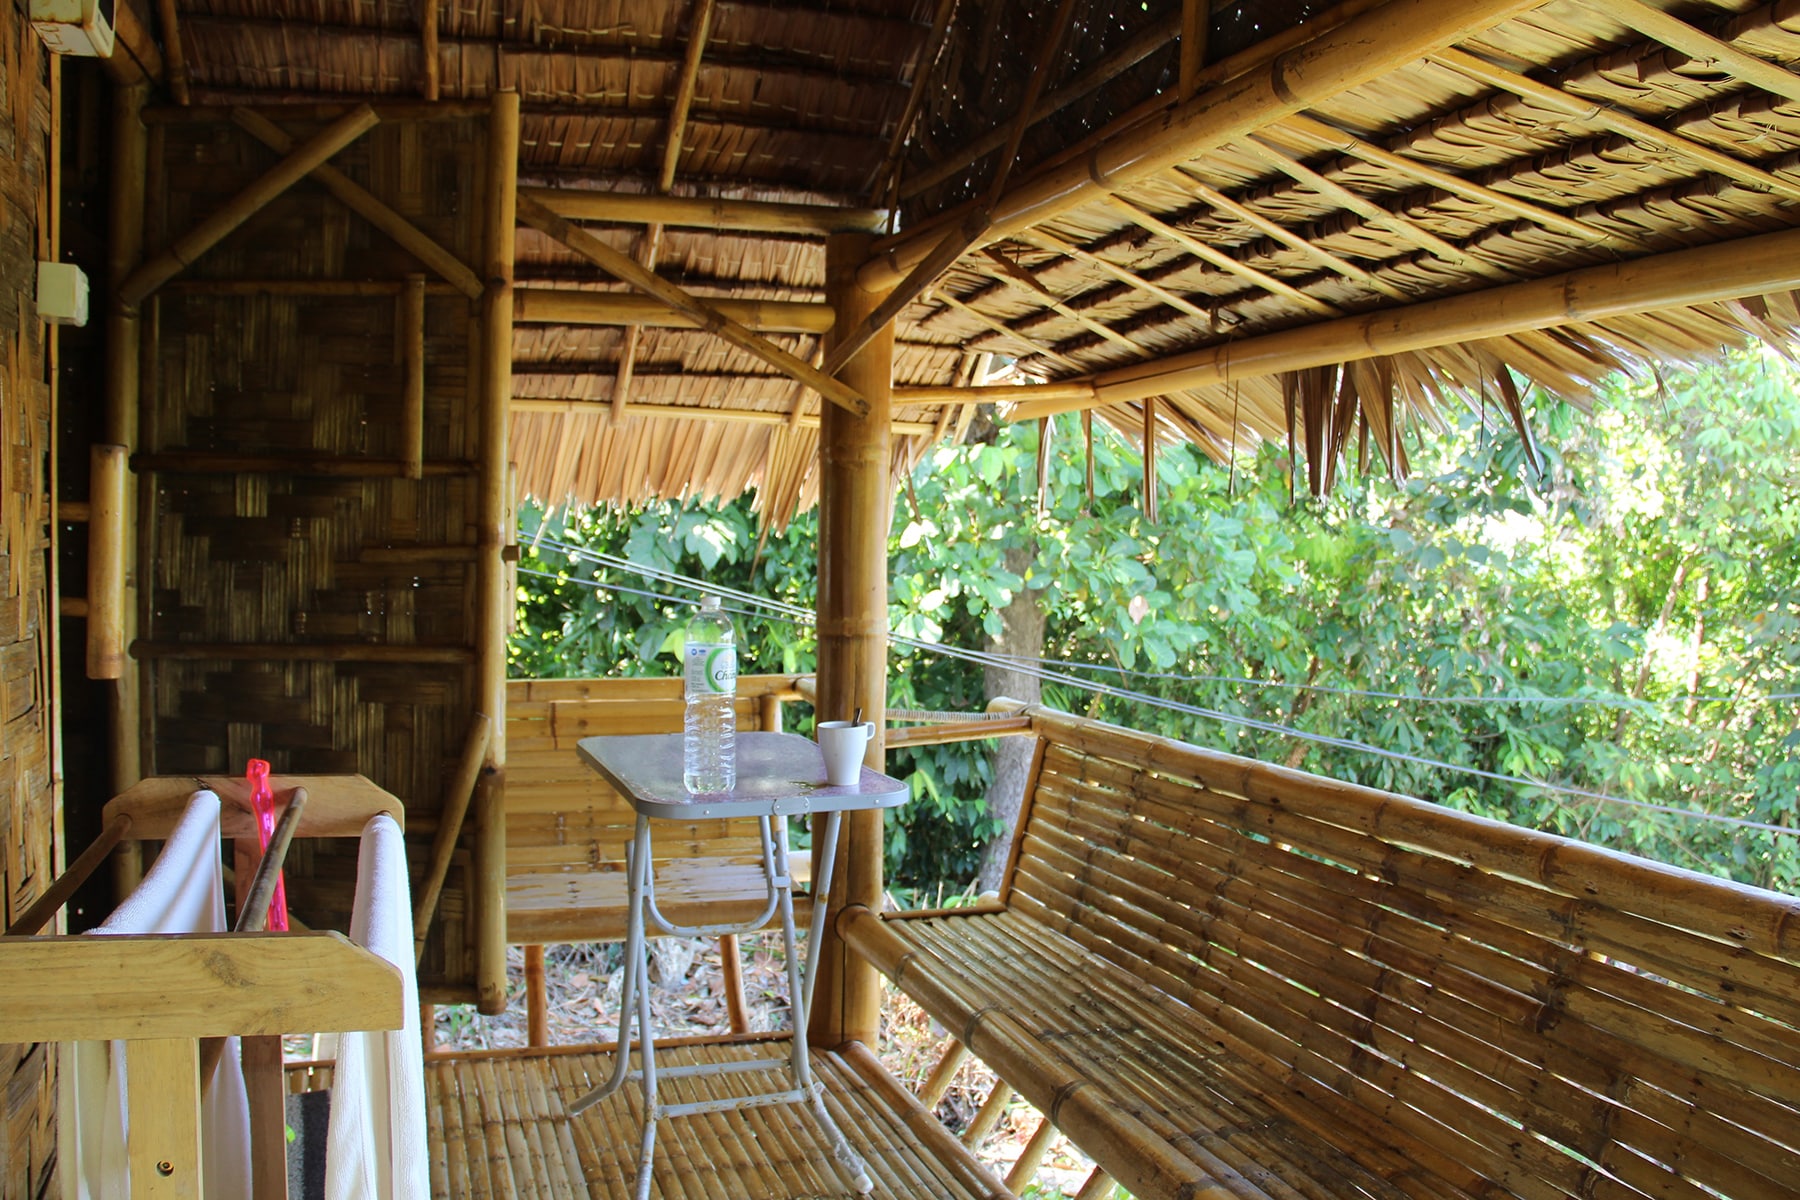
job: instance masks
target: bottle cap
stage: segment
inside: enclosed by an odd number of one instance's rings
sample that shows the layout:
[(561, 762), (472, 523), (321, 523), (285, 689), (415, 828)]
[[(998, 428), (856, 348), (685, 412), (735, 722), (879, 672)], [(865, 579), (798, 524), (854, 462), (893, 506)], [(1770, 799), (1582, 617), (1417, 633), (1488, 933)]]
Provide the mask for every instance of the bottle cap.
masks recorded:
[(721, 597), (716, 594), (703, 594), (700, 607), (704, 610), (715, 609), (721, 608)]

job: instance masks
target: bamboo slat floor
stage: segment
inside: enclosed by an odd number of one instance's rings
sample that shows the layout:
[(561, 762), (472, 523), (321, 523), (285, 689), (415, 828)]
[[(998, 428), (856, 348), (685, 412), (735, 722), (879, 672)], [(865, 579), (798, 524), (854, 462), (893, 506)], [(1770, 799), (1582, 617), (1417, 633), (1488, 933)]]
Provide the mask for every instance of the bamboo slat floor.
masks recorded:
[[(425, 1063), (433, 1200), (562, 1200), (567, 1197), (626, 1200), (634, 1173), (643, 1108), (635, 1083), (572, 1120), (564, 1105), (606, 1078), (612, 1059), (610, 1049), (557, 1047), (547, 1051), (433, 1056)], [(658, 1132), (652, 1194), (662, 1200), (792, 1200), (857, 1196), (834, 1171), (829, 1145), (800, 1106), (788, 1105), (668, 1119)], [(827, 1107), (869, 1168), (875, 1200), (924, 1197), (992, 1199), (1010, 1195), (1000, 1182), (949, 1138), (933, 1138), (928, 1146), (911, 1130), (932, 1119), (892, 1082), (871, 1078), (881, 1068), (871, 1055), (813, 1052), (814, 1072), (825, 1083)], [(659, 1065), (726, 1063), (780, 1054), (779, 1039), (659, 1045)], [(660, 1087), (678, 1101), (695, 1101), (775, 1086), (759, 1072), (742, 1072), (732, 1077), (662, 1079)], [(289, 1084), (296, 1092), (330, 1087), (331, 1069), (325, 1065), (292, 1068)]]

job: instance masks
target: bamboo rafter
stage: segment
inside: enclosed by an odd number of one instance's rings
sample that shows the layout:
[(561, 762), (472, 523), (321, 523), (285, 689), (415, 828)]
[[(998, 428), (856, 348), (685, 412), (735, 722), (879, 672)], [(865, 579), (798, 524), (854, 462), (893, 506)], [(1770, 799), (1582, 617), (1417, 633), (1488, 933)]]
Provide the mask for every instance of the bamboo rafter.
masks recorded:
[(1324, 315), (1336, 315), (1339, 311), (1336, 307), (1264, 272), (1243, 263), (1172, 226), (1136, 204), (1117, 195), (1108, 197), (1109, 204), (1122, 215), (1146, 230), (1173, 243), (1196, 257), (1273, 294), (1284, 296), (1300, 304), (1309, 311)]
[(558, 241), (612, 275), (653, 296), (667, 306), (695, 320), (702, 327), (750, 353), (812, 388), (830, 401), (861, 417), (867, 413), (867, 402), (853, 390), (725, 316), (709, 304), (646, 271), (631, 259), (523, 194), (517, 200), (519, 220)]
[(1734, 46), (1679, 18), (1639, 0), (1606, 0), (1606, 4), (1592, 6), (1609, 18), (1621, 21), (1646, 36), (1699, 60), (1713, 62), (1726, 69), (1739, 80), (1789, 100), (1800, 101), (1800, 77), (1787, 69)]

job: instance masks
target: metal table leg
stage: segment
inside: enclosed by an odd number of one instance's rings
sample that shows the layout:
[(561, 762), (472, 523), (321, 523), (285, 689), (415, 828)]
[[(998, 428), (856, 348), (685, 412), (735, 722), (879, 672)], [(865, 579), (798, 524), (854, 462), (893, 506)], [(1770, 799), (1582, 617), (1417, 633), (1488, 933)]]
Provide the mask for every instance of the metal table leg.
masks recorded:
[[(784, 1103), (803, 1103), (830, 1143), (835, 1162), (857, 1191), (868, 1194), (874, 1187), (864, 1165), (823, 1104), (823, 1088), (811, 1073), (807, 1028), (842, 817), (836, 810), (826, 815), (819, 877), (814, 883), (814, 904), (804, 968), (799, 961), (785, 817), (759, 819), (764, 872), (771, 903), (760, 919), (746, 925), (684, 927), (669, 922), (656, 907), (649, 818), (639, 815), (633, 840), (627, 847), (629, 907), (617, 1049), (610, 1079), (572, 1103), (568, 1111), (573, 1117), (614, 1092), (635, 1074), (643, 1091), (645, 1122), (633, 1192), (635, 1200), (649, 1200), (657, 1122), (665, 1117)], [(659, 1103), (648, 976), (647, 924), (652, 922), (668, 934), (688, 936), (752, 932), (765, 926), (772, 914), (780, 917), (795, 1030), (787, 1059), (667, 1068), (661, 1073), (668, 1076), (704, 1076), (783, 1067), (794, 1077), (794, 1089), (669, 1106)], [(641, 1067), (635, 1073), (629, 1069), (630, 1028), (634, 1015), (638, 1028)]]

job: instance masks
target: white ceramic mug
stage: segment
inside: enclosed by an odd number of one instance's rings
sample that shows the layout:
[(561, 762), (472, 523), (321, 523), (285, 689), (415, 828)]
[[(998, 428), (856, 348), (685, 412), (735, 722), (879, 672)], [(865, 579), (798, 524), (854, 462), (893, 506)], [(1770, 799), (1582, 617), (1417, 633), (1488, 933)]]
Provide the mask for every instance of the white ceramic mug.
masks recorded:
[(871, 722), (826, 721), (816, 725), (816, 737), (824, 759), (827, 784), (834, 786), (854, 786), (860, 781), (863, 759), (874, 728)]

